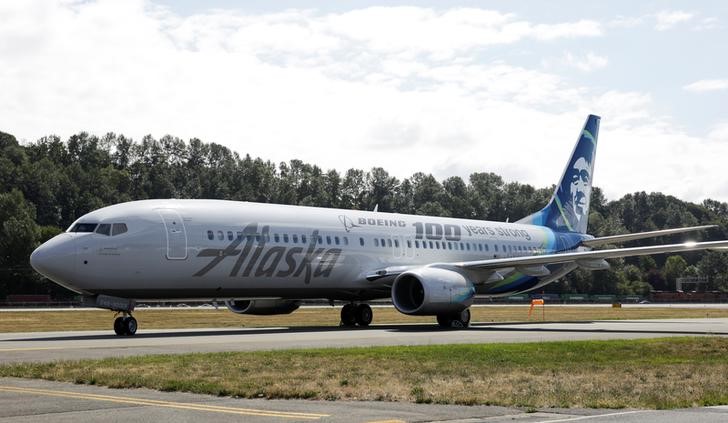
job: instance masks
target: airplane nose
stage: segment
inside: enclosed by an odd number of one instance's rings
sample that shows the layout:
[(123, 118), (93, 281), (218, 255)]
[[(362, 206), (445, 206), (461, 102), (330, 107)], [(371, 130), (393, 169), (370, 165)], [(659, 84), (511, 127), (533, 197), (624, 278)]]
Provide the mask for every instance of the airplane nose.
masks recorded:
[(60, 283), (70, 283), (75, 266), (75, 256), (76, 254), (74, 240), (72, 236), (67, 234), (60, 234), (43, 244), (33, 251), (30, 257), (30, 264), (37, 272), (54, 281)]

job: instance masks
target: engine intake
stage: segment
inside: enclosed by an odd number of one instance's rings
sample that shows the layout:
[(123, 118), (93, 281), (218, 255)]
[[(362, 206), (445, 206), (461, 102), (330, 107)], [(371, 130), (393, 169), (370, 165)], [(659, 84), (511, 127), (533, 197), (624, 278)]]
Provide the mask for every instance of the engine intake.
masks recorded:
[(465, 276), (460, 273), (451, 270), (427, 267), (408, 271), (399, 275), (395, 280), (392, 289), (392, 300), (395, 308), (403, 314), (414, 315), (435, 315), (459, 312), (472, 305), (475, 289), (472, 282)]
[(300, 307), (300, 302), (292, 300), (263, 299), (247, 300), (231, 300), (225, 300), (226, 307), (232, 312), (238, 314), (261, 315), (268, 315), (289, 314), (296, 310)]

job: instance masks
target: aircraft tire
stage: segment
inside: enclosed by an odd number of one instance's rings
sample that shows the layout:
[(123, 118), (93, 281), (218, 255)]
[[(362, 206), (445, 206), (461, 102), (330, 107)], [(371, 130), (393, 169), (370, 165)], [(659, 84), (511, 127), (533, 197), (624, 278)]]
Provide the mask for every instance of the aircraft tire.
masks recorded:
[(136, 333), (138, 326), (137, 322), (135, 318), (131, 316), (124, 318), (124, 322), (123, 326), (124, 330), (124, 334), (128, 336), (132, 336)]
[(448, 315), (437, 315), (437, 319), (438, 325), (442, 328), (451, 328), (451, 317)]
[(469, 327), (470, 322), (471, 318), (471, 313), (468, 307), (466, 309), (457, 314), (452, 320), (451, 325), (455, 328), (465, 328)]
[(125, 334), (124, 326), (123, 317), (117, 317), (114, 321), (114, 322), (113, 326), (115, 334), (120, 336)]
[(438, 315), (437, 318), (438, 323), (441, 328), (456, 329), (460, 329), (469, 327), (471, 317), (471, 313), (468, 307), (462, 311), (458, 313), (443, 315)]
[(373, 319), (373, 312), (371, 308), (368, 304), (360, 304), (356, 306), (355, 314), (356, 324), (361, 327), (368, 327), (371, 323)]
[(341, 310), (341, 325), (347, 327), (352, 327), (356, 325), (357, 321), (356, 312), (356, 308), (354, 304), (349, 303), (344, 305)]

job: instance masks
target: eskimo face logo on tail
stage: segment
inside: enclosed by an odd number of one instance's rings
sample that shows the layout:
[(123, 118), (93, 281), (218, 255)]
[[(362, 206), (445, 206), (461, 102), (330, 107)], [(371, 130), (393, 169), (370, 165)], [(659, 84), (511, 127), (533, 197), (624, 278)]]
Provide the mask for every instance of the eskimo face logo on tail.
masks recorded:
[(590, 182), (591, 178), (591, 167), (586, 157), (581, 157), (576, 160), (571, 169), (570, 185), (569, 189), (571, 200), (571, 207), (578, 221), (582, 219), (588, 210), (590, 196), (591, 186)]
[(342, 250), (337, 248), (325, 249), (316, 247), (319, 236), (316, 230), (311, 233), (307, 248), (275, 245), (266, 249), (266, 245), (270, 240), (270, 227), (265, 225), (259, 233), (257, 223), (249, 224), (225, 249), (204, 249), (198, 253), (197, 257), (212, 257), (211, 261), (192, 276), (202, 277), (219, 265), (228, 257), (238, 257), (229, 272), (229, 278), (238, 276), (259, 278), (280, 277), (303, 277), (306, 284), (310, 283), (312, 278), (325, 278), (329, 277), (341, 254)]

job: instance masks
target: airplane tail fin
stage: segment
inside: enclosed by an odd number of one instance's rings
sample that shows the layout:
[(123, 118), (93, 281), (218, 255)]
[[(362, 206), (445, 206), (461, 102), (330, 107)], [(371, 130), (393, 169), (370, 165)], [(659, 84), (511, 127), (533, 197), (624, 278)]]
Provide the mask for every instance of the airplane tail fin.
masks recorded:
[(586, 233), (589, 213), (589, 205), (600, 117), (593, 115), (589, 115), (583, 128), (561, 179), (550, 201), (543, 209), (516, 222), (549, 227), (555, 231)]

